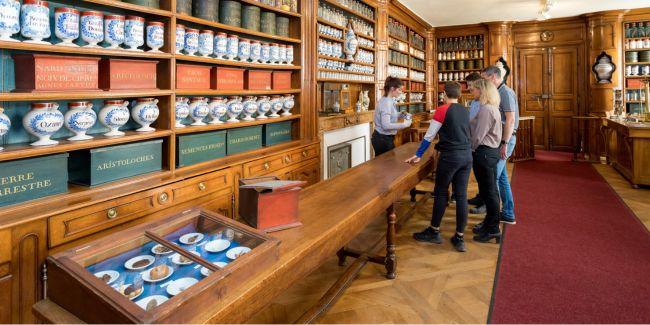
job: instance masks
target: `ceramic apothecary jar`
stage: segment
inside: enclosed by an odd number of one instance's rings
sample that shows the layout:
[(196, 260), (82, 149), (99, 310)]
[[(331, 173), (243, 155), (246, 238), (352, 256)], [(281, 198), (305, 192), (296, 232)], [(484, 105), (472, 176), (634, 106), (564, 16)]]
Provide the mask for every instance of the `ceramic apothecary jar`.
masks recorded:
[(185, 25), (179, 24), (176, 25), (175, 38), (175, 53), (178, 54), (182, 54), (182, 52), (185, 46), (185, 38), (186, 30)]
[(195, 29), (187, 28), (185, 31), (185, 42), (184, 49), (186, 54), (191, 55), (195, 55), (195, 54), (198, 50), (198, 48), (199, 30)]
[(55, 8), (55, 13), (54, 18), (55, 22), (54, 26), (55, 32), (55, 36), (61, 40), (62, 42), (55, 44), (58, 46), (63, 46), (78, 47), (78, 45), (72, 42), (80, 36), (79, 28), (80, 12), (76, 9), (64, 7)]
[(64, 123), (67, 129), (76, 134), (74, 136), (67, 139), (70, 141), (75, 141), (88, 140), (94, 138), (91, 136), (86, 134), (87, 131), (94, 126), (97, 119), (97, 115), (92, 108), (93, 104), (87, 101), (76, 101), (68, 103), (68, 110), (64, 116)]
[(251, 116), (256, 113), (258, 109), (258, 104), (257, 106), (256, 98), (253, 96), (246, 96), (242, 104), (243, 104), (243, 112), (245, 116), (242, 119), (242, 121), (251, 121), (256, 120)]
[(157, 105), (159, 99), (151, 98), (138, 98), (131, 112), (131, 116), (137, 123), (141, 125), (141, 128), (134, 130), (140, 132), (150, 132), (155, 131), (155, 128), (149, 126), (156, 121), (159, 115), (159, 109)]
[(214, 49), (213, 43), (214, 41), (214, 32), (211, 30), (202, 30), (199, 35), (198, 44), (198, 51), (201, 56), (205, 57), (209, 57), (213, 53)]
[[(0, 107), (0, 137), (6, 135), (9, 131), (11, 127), (11, 121), (9, 117), (5, 114), (4, 113), (4, 108)], [(4, 148), (0, 146), (0, 151), (4, 150)]]
[(283, 106), (283, 113), (280, 115), (284, 116), (288, 116), (292, 115), (291, 110), (295, 105), (294, 95), (287, 95), (284, 97)]
[(81, 13), (80, 24), (80, 31), (82, 40), (88, 43), (85, 47), (95, 48), (100, 46), (96, 45), (104, 39), (103, 22), (103, 13), (96, 11), (85, 11)]
[(214, 50), (214, 54), (217, 59), (224, 59), (227, 54), (228, 50), (228, 38), (227, 34), (222, 32), (218, 32), (215, 36), (213, 42)]
[(230, 96), (228, 101), (227, 104), (227, 114), (229, 118), (226, 122), (229, 123), (235, 123), (239, 122), (238, 117), (241, 113), (243, 109), (243, 106), (241, 102), (241, 98), (237, 96)]
[(176, 97), (175, 108), (175, 127), (178, 128), (184, 128), (185, 126), (182, 122), (182, 120), (186, 118), (189, 114), (190, 113), (189, 106), (189, 99), (186, 97)]
[(283, 104), (282, 97), (278, 95), (273, 95), (270, 102), (271, 106), (270, 111), (272, 113), (267, 116), (270, 118), (277, 118), (281, 116), (277, 114), (283, 109)]
[(207, 124), (202, 120), (209, 115), (209, 111), (208, 105), (207, 103), (207, 99), (203, 97), (193, 97), (190, 102), (189, 107), (190, 117), (195, 121), (190, 125), (195, 126), (201, 126)]
[(110, 137), (122, 136), (126, 134), (118, 129), (129, 121), (130, 113), (128, 107), (129, 102), (124, 100), (105, 100), (103, 108), (99, 112), (99, 122), (111, 130), (103, 135)]
[(162, 51), (158, 50), (163, 47), (164, 43), (164, 23), (160, 22), (148, 22), (146, 29), (146, 44), (150, 49), (148, 52), (160, 53)]
[(121, 44), (125, 42), (125, 17), (121, 15), (106, 15), (104, 22), (104, 41), (109, 45), (108, 49), (118, 49)]
[(125, 20), (124, 29), (124, 44), (127, 48), (127, 50), (133, 51), (137, 51), (141, 52), (144, 51), (138, 48), (144, 44), (144, 25), (145, 21), (144, 18), (137, 16), (127, 16)]
[(19, 1), (15, 0), (0, 0), (0, 40), (5, 41), (18, 42), (18, 40), (12, 38), (13, 35), (20, 32), (20, 10), (21, 6)]
[(265, 115), (270, 111), (271, 107), (270, 98), (267, 96), (259, 96), (257, 102), (258, 106), (257, 115), (256, 119), (261, 120), (269, 118)]
[(32, 146), (45, 146), (58, 144), (58, 141), (49, 138), (60, 129), (64, 123), (64, 116), (58, 109), (59, 105), (56, 103), (48, 102), (46, 103), (31, 103), (31, 109), (23, 118), (23, 126), (26, 131), (34, 136), (38, 137), (38, 141), (31, 143)]
[(227, 47), (227, 51), (226, 55), (228, 60), (233, 60), (238, 56), (239, 48), (239, 37), (236, 35), (230, 35), (228, 36)]
[(226, 104), (226, 100), (222, 97), (213, 97), (209, 104), (209, 115), (211, 119), (208, 124), (222, 124), (221, 118), (226, 114), (228, 108)]
[(20, 20), (21, 22), (21, 35), (26, 38), (29, 38), (25, 42), (29, 43), (44, 44), (51, 44), (48, 42), (42, 40), (51, 37), (49, 17), (49, 4), (47, 1), (35, 0), (24, 0), (21, 10)]

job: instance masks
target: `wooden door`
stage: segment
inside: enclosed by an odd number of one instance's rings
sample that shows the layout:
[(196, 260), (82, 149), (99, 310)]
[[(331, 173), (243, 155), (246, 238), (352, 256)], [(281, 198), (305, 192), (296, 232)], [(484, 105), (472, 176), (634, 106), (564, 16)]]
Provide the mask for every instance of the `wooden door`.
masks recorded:
[(520, 114), (524, 116), (535, 116), (534, 133), (535, 148), (547, 150), (572, 150), (572, 128), (571, 117), (578, 114), (579, 84), (579, 48), (575, 46), (562, 46), (560, 47), (545, 47), (520, 49), (518, 57), (519, 79), (518, 89), (520, 108)]

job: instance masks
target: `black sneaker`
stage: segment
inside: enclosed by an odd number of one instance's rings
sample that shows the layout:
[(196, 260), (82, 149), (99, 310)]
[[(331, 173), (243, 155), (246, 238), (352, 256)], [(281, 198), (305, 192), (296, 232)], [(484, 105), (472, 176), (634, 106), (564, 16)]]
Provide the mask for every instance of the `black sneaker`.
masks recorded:
[(463, 236), (458, 236), (456, 233), (451, 239), (451, 243), (453, 244), (455, 249), (460, 252), (464, 252), (467, 250), (466, 249)]
[(493, 230), (482, 229), (480, 233), (473, 237), (473, 240), (479, 242), (485, 243), (489, 242), (494, 238), (497, 244), (500, 243), (501, 238), (501, 234), (499, 229), (498, 228)]
[(485, 214), (486, 212), (486, 207), (485, 205), (481, 205), (474, 208), (469, 209), (469, 213), (474, 214)]
[(417, 241), (425, 242), (429, 242), (439, 244), (443, 243), (442, 242), (442, 238), (441, 240), (440, 232), (435, 230), (431, 227), (427, 227), (426, 229), (421, 232), (413, 234), (413, 238)]
[(475, 196), (475, 197), (468, 200), (468, 204), (478, 206), (484, 205), (483, 201), (479, 195)]
[(482, 228), (483, 228), (484, 222), (481, 222), (477, 224), (472, 228), (472, 232), (475, 234), (479, 234)]
[(512, 225), (516, 224), (516, 220), (514, 218), (510, 218), (503, 215), (503, 213), (500, 213), (500, 222)]

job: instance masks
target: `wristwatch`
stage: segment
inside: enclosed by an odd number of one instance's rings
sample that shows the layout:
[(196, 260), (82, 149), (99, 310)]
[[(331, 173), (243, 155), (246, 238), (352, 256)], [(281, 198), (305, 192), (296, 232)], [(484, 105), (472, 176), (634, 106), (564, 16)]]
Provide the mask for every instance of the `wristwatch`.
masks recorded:
[(506, 144), (507, 143), (503, 140), (501, 140), (500, 143), (502, 145)]

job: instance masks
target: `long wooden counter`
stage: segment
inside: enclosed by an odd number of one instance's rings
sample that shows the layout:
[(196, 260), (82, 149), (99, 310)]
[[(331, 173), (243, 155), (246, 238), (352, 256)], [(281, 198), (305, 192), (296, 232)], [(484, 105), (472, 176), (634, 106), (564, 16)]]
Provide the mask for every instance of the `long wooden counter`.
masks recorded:
[[(411, 189), (430, 173), (433, 168), (432, 149), (427, 152), (420, 163), (415, 165), (407, 165), (404, 160), (413, 155), (417, 148), (418, 143), (408, 143), (374, 159), (346, 171), (329, 180), (321, 182), (302, 191), (299, 205), (299, 214), (303, 226), (273, 233), (271, 235), (281, 240), (279, 259), (276, 263), (247, 282), (234, 292), (228, 294), (233, 298), (226, 301), (217, 301), (209, 308), (198, 310), (191, 322), (237, 323), (243, 322), (262, 309), (292, 284), (308, 275), (350, 241), (367, 225), (381, 213), (391, 208), (394, 202)], [(44, 300), (34, 305), (34, 312), (43, 320), (49, 322), (75, 322), (75, 318), (48, 300)], [(394, 214), (388, 216), (389, 227), (395, 223)], [(389, 254), (395, 249), (389, 245)], [(386, 268), (393, 267), (389, 260)]]
[(640, 185), (650, 185), (650, 123), (637, 123), (613, 120), (604, 118), (603, 122), (608, 161), (616, 169), (636, 188)]

